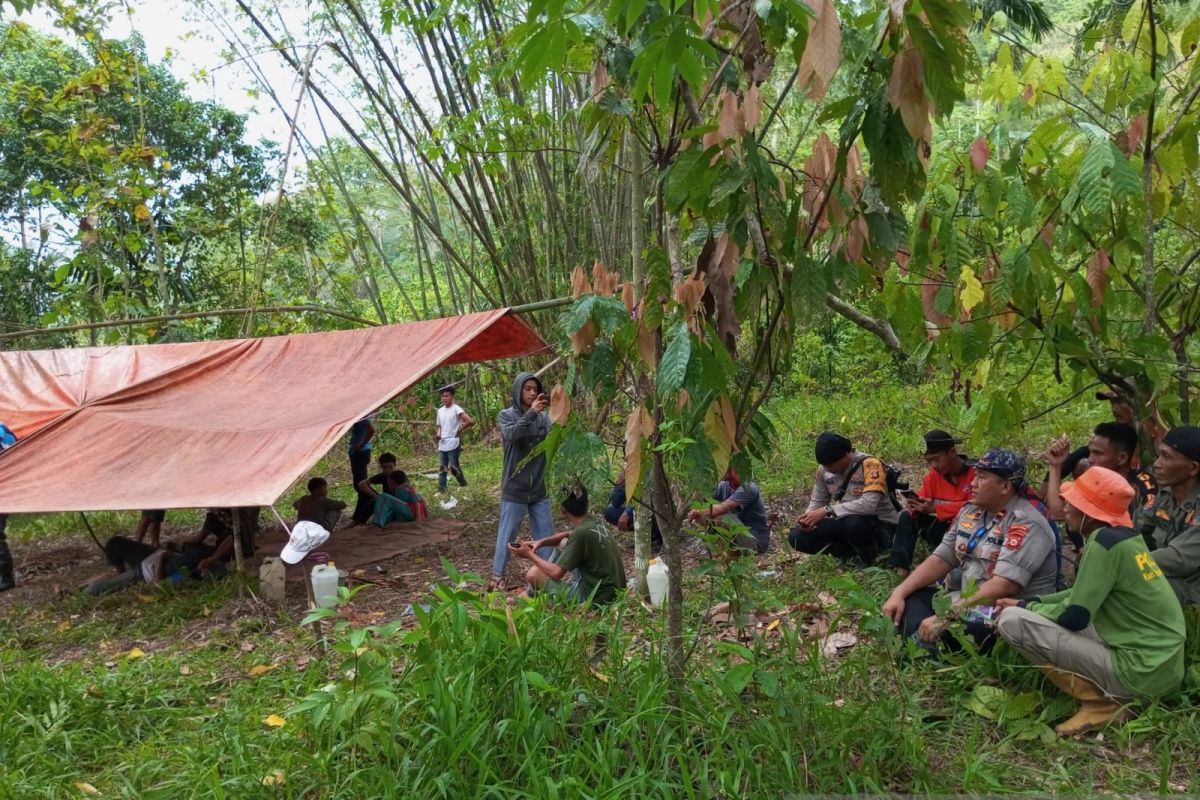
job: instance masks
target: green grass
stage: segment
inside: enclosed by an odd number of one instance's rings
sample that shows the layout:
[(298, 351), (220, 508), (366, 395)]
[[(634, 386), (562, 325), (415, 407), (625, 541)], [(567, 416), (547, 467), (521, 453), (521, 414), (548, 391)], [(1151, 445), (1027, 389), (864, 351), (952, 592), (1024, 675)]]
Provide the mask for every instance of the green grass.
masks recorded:
[[(193, 630), (192, 620), (234, 601), (228, 584), (163, 594), (152, 604), (90, 611), (70, 602), (0, 623), (0, 714), (0, 797), (79, 797), (75, 782), (89, 782), (108, 797), (738, 797), (801, 793), (907, 792), (912, 793), (1198, 791), (1200, 685), (1194, 665), (1188, 695), (1145, 709), (1138, 720), (1097, 739), (1074, 742), (1028, 740), (1070, 707), (1012, 652), (948, 663), (896, 666), (893, 642), (870, 610), (892, 581), (878, 569), (844, 577), (823, 557), (784, 569), (773, 579), (751, 581), (745, 601), (761, 609), (782, 609), (829, 589), (839, 600), (827, 612), (831, 625), (855, 632), (860, 643), (833, 661), (801, 630), (811, 611), (739, 642), (699, 641), (677, 715), (673, 713), (660, 651), (664, 616), (628, 602), (598, 616), (549, 610), (538, 603), (514, 609), (511, 629), (503, 609), (449, 583), (414, 627), (338, 625), (333, 652), (324, 659), (313, 652), (311, 636), (252, 613), (226, 614), (217, 629)], [(708, 602), (726, 595), (724, 580), (693, 575), (686, 611), (689, 649)], [(994, 685), (1021, 711), (1000, 722), (981, 717), (965, 705), (975, 687)], [(593, 638), (603, 631), (609, 640), (594, 670), (588, 664)], [(74, 613), (88, 618), (59, 633), (56, 626)], [(64, 640), (87, 652), (62, 661)], [(285, 716), (286, 726), (272, 729), (263, 722), (271, 713)], [(255, 678), (249, 671), (260, 663), (279, 666)], [(262, 784), (279, 771), (284, 784)], [(148, 654), (130, 659), (135, 644)]]
[[(898, 644), (876, 610), (896, 579), (880, 569), (844, 574), (825, 557), (794, 563), (782, 554), (771, 578), (748, 568), (741, 591), (742, 608), (781, 615), (780, 626), (756, 628), (740, 642), (703, 620), (710, 605), (729, 598), (732, 584), (723, 575), (688, 574), (685, 606), (686, 647), (692, 654), (679, 710), (673, 709), (662, 652), (664, 615), (627, 601), (598, 616), (531, 605), (514, 608), (511, 624), (503, 608), (462, 589), (453, 567), (431, 608), (406, 624), (336, 625), (331, 653), (320, 653), (308, 628), (237, 598), (232, 583), (202, 584), (101, 598), (66, 597), (39, 608), (12, 608), (0, 628), (0, 797), (81, 798), (77, 783), (90, 783), (106, 797), (172, 798), (479, 797), (735, 797), (833, 793), (1131, 793), (1200, 792), (1200, 616), (1189, 617), (1189, 673), (1184, 694), (1141, 709), (1139, 718), (1100, 737), (1068, 742), (1043, 737), (1071, 704), (1003, 646), (993, 656), (897, 665)], [(798, 396), (770, 407), (781, 436), (777, 453), (757, 474), (767, 499), (809, 488), (812, 436), (826, 428), (842, 429), (865, 449), (906, 464), (919, 463), (920, 435), (927, 427), (954, 427), (939, 387), (899, 387), (885, 383), (858, 397)], [(463, 502), (454, 514), (494, 512), (500, 448), (473, 444), (463, 454), (470, 487), (452, 490)], [(1035, 448), (1060, 429), (1081, 436), (1096, 420), (1065, 412), (1046, 416), (1002, 444)], [(858, 643), (836, 659), (822, 656), (819, 641), (803, 633), (824, 593), (837, 599), (821, 612), (832, 628), (855, 633)], [(334, 495), (352, 500), (344, 456), (336, 450), (313, 473), (331, 476)], [(78, 530), (77, 521), (18, 517), (22, 537)], [(400, 457), (407, 472), (435, 471), (435, 456)], [(92, 515), (94, 525), (131, 527), (137, 516)], [(608, 636), (594, 669), (588, 658), (597, 632)], [(437, 515), (434, 481), (416, 479)], [(272, 713), (285, 716), (282, 728), (264, 724)], [(277, 665), (261, 676), (249, 674), (258, 665)], [(347, 604), (370, 602), (370, 588)], [(969, 442), (973, 454), (994, 443)], [(379, 451), (393, 447), (386, 429)]]

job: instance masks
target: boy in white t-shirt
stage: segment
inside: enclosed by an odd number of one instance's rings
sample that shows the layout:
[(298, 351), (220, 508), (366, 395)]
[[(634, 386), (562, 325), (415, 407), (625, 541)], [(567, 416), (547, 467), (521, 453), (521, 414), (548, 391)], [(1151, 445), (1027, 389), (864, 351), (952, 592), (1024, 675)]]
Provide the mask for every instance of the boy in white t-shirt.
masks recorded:
[(449, 385), (439, 389), (442, 405), (437, 412), (437, 435), (439, 454), (439, 493), (446, 490), (448, 473), (453, 474), (460, 486), (466, 486), (467, 482), (459, 462), (461, 450), (461, 434), (474, 424), (472, 419), (455, 401), (455, 386)]

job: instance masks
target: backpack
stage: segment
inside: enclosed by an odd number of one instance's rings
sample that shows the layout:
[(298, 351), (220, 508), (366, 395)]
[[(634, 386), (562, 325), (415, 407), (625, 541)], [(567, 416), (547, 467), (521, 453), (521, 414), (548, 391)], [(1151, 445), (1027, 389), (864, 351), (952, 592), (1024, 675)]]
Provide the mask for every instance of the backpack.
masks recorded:
[[(899, 479), (902, 473), (901, 469), (897, 466), (880, 460), (884, 468), (887, 492), (887, 496), (895, 511), (899, 512), (903, 507), (897, 498)], [(846, 476), (833, 502), (841, 502), (855, 473), (861, 468), (865, 457), (855, 462), (854, 466)]]

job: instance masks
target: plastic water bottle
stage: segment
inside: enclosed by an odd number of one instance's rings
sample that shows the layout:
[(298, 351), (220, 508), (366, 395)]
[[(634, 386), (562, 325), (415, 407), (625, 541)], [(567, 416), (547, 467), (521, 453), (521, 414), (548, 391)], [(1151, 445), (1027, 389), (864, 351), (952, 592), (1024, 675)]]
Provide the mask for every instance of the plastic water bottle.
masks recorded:
[(657, 607), (661, 606), (666, 600), (668, 585), (668, 575), (666, 565), (657, 559), (650, 559), (647, 574), (647, 582), (652, 606)]
[(323, 608), (329, 608), (335, 606), (337, 599), (338, 577), (338, 571), (335, 565), (331, 562), (327, 564), (318, 565), (313, 568), (311, 575), (313, 591), (317, 606)]
[(263, 599), (273, 603), (282, 604), (285, 599), (285, 566), (279, 558), (271, 557), (264, 558), (260, 567), (260, 582), (259, 586)]

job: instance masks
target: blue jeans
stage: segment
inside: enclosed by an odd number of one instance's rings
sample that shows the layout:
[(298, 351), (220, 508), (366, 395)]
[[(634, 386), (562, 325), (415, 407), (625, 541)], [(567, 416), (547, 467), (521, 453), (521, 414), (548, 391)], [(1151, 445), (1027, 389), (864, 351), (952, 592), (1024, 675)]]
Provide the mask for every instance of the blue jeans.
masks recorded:
[(461, 446), (449, 451), (439, 451), (439, 491), (445, 491), (447, 484), (447, 474), (453, 474), (460, 486), (466, 486), (467, 483), (459, 462), (461, 451)]
[[(544, 499), (531, 504), (525, 504), (501, 500), (500, 515), (493, 565), (493, 575), (500, 578), (504, 575), (510, 556), (508, 544), (514, 540), (525, 516), (529, 515), (533, 539), (538, 540), (549, 537), (553, 532), (550, 499)], [(555, 548), (545, 547), (538, 550), (538, 555), (548, 560), (553, 553)]]

